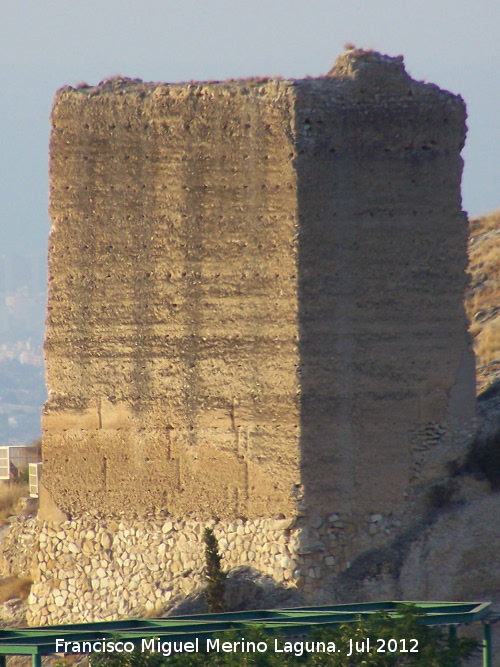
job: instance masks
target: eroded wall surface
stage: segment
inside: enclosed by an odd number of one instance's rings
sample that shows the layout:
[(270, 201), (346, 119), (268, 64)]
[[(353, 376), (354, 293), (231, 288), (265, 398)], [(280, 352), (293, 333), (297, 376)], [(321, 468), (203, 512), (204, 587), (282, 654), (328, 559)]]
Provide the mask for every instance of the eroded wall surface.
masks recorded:
[(44, 484), (55, 502), (67, 514), (131, 515), (160, 510), (178, 518), (192, 513), (208, 518), (309, 517), (337, 514), (354, 518), (353, 536), (363, 531), (367, 513), (404, 516), (415, 492), (441, 478), (449, 462), (461, 457), (474, 431), (474, 366), (464, 312), (467, 224), (460, 200), (461, 152), (465, 135), (465, 110), (461, 98), (408, 78), (401, 60), (355, 50), (340, 57), (327, 77), (297, 81), (249, 81), (171, 86), (116, 79), (94, 88), (62, 89), (56, 98), (52, 115), (50, 280), (46, 351), (49, 398), (44, 415)]
[(111, 82), (94, 89), (61, 89), (56, 98), (52, 114), (50, 275), (46, 349), (49, 398), (44, 415), (44, 482), (58, 505), (67, 512), (144, 513), (161, 507), (178, 517), (197, 509), (211, 516), (271, 516), (292, 511), (290, 489), (299, 483), (298, 353), (296, 243), (296, 175), (293, 169), (290, 86), (276, 81), (251, 86), (242, 83), (180, 86), (148, 85), (128, 80)]
[[(404, 71), (402, 59), (364, 53), (358, 58), (352, 53), (339, 58), (328, 77), (303, 81), (297, 88), (294, 123), (296, 131), (299, 237), (298, 323), (300, 334), (301, 392), (301, 471), (309, 511), (401, 513), (414, 487), (446, 475), (445, 462), (462, 455), (475, 429), (471, 428), (475, 408), (474, 363), (463, 305), (467, 276), (467, 218), (461, 207), (462, 148), (465, 137), (465, 109), (462, 100), (433, 86), (413, 81)], [(429, 453), (429, 430), (436, 435)]]

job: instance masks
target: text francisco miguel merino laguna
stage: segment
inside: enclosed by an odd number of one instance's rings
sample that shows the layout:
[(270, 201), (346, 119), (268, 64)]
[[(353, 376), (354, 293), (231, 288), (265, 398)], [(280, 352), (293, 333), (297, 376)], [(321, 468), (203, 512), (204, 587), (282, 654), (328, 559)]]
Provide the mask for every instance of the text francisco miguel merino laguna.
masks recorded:
[[(166, 657), (179, 653), (200, 653), (200, 644), (202, 652), (249, 653), (266, 653), (271, 646), (275, 653), (291, 653), (299, 657), (306, 653), (327, 653), (344, 652), (347, 657), (353, 654), (373, 651), (379, 653), (418, 653), (418, 640), (414, 639), (373, 639), (369, 638), (359, 641), (349, 640), (345, 647), (337, 647), (333, 641), (296, 641), (292, 642), (276, 639), (256, 642), (243, 639), (236, 641), (223, 641), (218, 638), (205, 638), (202, 643), (197, 637), (192, 641), (162, 641), (157, 638), (142, 639), (140, 644), (141, 652), (147, 651), (161, 654)], [(114, 641), (103, 638), (102, 640), (86, 641), (67, 641), (63, 639), (56, 639), (56, 652), (81, 654), (96, 653), (130, 653), (134, 651), (135, 646), (132, 641)]]

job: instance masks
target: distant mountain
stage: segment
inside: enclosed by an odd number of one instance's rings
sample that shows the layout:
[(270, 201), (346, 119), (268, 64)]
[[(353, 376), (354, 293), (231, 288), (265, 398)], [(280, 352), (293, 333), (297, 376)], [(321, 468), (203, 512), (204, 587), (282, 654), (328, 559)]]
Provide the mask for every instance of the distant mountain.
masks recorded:
[(40, 355), (31, 355), (33, 359), (28, 357), (27, 362), (35, 360), (36, 364), (26, 362), (27, 354), (22, 352), (15, 358), (1, 358), (2, 351), (0, 346), (0, 446), (22, 444), (26, 444), (41, 437), (41, 413), (43, 404), (46, 399), (46, 391), (43, 365), (39, 363)]
[(26, 444), (41, 436), (41, 426), (40, 422), (42, 407), (46, 397), (42, 347), (44, 334), (44, 324), (46, 305), (46, 253), (44, 249), (35, 254), (6, 252), (5, 246), (0, 256), (0, 445)]

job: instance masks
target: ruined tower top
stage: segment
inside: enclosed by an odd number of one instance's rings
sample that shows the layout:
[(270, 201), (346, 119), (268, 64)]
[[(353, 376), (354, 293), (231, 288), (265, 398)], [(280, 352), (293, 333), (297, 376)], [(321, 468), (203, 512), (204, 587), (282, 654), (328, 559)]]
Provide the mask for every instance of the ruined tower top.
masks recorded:
[(396, 86), (401, 89), (404, 85), (408, 89), (415, 83), (406, 72), (404, 67), (403, 56), (392, 57), (373, 51), (367, 51), (359, 49), (351, 49), (338, 56), (327, 76), (340, 80), (349, 80), (364, 86), (369, 86), (372, 93), (375, 88), (380, 92), (387, 93), (390, 88)]
[(349, 49), (344, 53), (339, 55), (327, 76), (335, 80), (336, 84), (345, 92), (349, 91), (350, 95), (370, 99), (384, 98), (398, 96), (403, 98), (412, 96), (435, 95), (440, 92), (446, 95), (451, 95), (441, 90), (435, 85), (413, 80), (405, 70), (403, 56), (391, 57), (372, 50)]
[(198, 95), (212, 88), (226, 90), (242, 87), (251, 90), (255, 90), (270, 84), (288, 86), (297, 86), (313, 82), (319, 83), (329, 79), (334, 83), (339, 94), (344, 93), (377, 101), (376, 96), (388, 97), (396, 95), (402, 97), (417, 95), (435, 95), (441, 93), (451, 98), (461, 98), (439, 89), (436, 85), (414, 80), (406, 72), (403, 56), (392, 57), (372, 50), (352, 48), (339, 55), (325, 77), (300, 79), (284, 79), (280, 77), (249, 77), (241, 79), (228, 79), (224, 81), (195, 81), (175, 83), (161, 83), (145, 82), (141, 79), (116, 76), (105, 79), (95, 86), (80, 84), (76, 89), (70, 86), (63, 86), (55, 97), (55, 106), (68, 94), (78, 94), (85, 98), (103, 94), (125, 95), (126, 93), (144, 95), (167, 95), (171, 91), (182, 90), (185, 96), (192, 94)]

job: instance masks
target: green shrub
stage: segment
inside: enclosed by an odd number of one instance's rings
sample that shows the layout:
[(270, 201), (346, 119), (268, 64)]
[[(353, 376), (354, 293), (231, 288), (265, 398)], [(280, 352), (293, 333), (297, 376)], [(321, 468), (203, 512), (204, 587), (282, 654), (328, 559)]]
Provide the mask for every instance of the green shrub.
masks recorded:
[(497, 433), (487, 438), (480, 446), (477, 442), (473, 444), (467, 458), (465, 466), (465, 471), (470, 472), (476, 475), (487, 479), (493, 491), (500, 491), (500, 434)]
[[(423, 667), (459, 667), (477, 650), (478, 644), (475, 640), (467, 638), (458, 638), (436, 627), (426, 625), (422, 622), (425, 615), (412, 605), (401, 605), (398, 617), (391, 616), (386, 612), (382, 612), (358, 619), (356, 623), (345, 624), (333, 629), (312, 630), (311, 639), (315, 641), (334, 641), (341, 651), (330, 655), (315, 653), (306, 664), (316, 667), (398, 667), (402, 666)], [(354, 651), (349, 655), (351, 644), (355, 650), (356, 645), (366, 648), (366, 638), (370, 638), (370, 651), (358, 652)], [(391, 650), (396, 646), (397, 651)]]
[(207, 585), (204, 594), (207, 605), (210, 613), (216, 613), (225, 611), (224, 593), (226, 576), (221, 567), (222, 556), (218, 552), (218, 542), (212, 529), (207, 527), (204, 532), (206, 568), (205, 576), (207, 581)]
[(13, 480), (14, 483), (20, 485), (28, 485), (29, 483), (29, 468), (25, 468), (19, 470), (17, 475)]
[[(383, 611), (334, 628), (313, 628), (308, 638), (293, 638), (275, 637), (268, 635), (262, 627), (247, 626), (241, 632), (235, 630), (216, 634), (221, 643), (241, 641), (242, 637), (248, 642), (266, 642), (269, 650), (262, 652), (205, 652), (205, 641), (200, 642), (200, 653), (177, 654), (168, 658), (156, 653), (142, 653), (102, 655), (92, 657), (92, 666), (121, 667), (237, 667), (296, 667), (303, 665), (318, 667), (458, 667), (479, 648), (475, 640), (456, 637), (423, 623), (424, 615), (413, 605), (401, 605), (399, 616), (393, 617)], [(366, 642), (370, 638), (370, 651), (351, 651), (351, 645), (368, 648)], [(332, 647), (332, 641), (335, 645), (335, 652), (321, 652), (322, 644)], [(275, 640), (280, 651), (275, 653)], [(314, 646), (315, 651), (306, 650)], [(398, 651), (390, 650), (397, 646)], [(416, 648), (419, 652), (411, 652)]]

